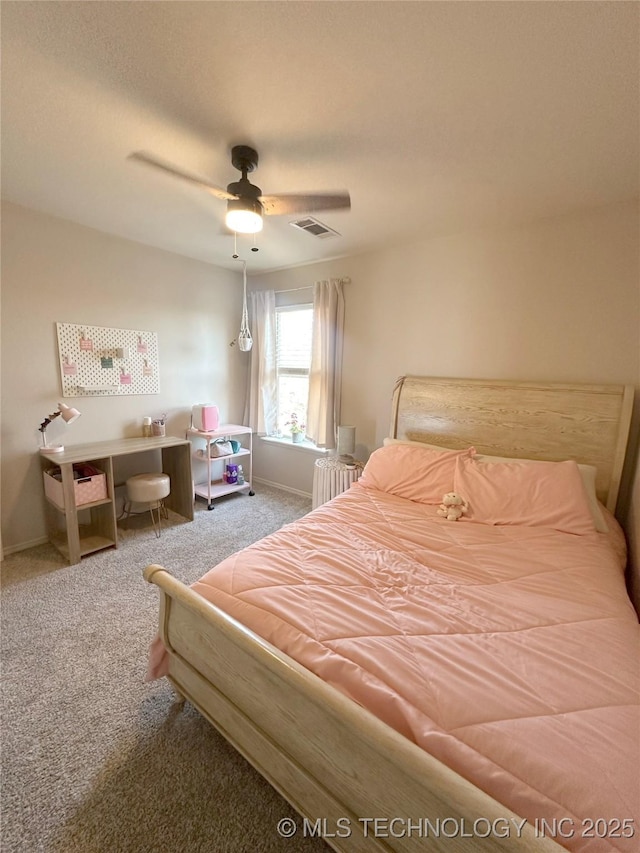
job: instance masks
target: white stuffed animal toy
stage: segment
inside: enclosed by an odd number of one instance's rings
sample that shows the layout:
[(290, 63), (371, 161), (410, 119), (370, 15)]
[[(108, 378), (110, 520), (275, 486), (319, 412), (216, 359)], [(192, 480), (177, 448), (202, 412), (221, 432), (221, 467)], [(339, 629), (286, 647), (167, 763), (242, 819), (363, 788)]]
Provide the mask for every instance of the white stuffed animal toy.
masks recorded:
[(468, 511), (468, 507), (467, 503), (461, 496), (454, 492), (444, 494), (442, 503), (437, 511), (438, 515), (443, 516), (448, 520), (455, 521)]

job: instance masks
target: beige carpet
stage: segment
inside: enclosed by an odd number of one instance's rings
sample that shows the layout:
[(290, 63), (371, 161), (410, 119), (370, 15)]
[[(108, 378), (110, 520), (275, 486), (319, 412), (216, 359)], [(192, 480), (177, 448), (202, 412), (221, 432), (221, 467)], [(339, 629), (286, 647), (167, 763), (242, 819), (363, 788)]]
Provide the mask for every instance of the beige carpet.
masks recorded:
[(328, 849), (321, 840), (302, 837), (302, 830), (288, 840), (278, 836), (277, 823), (284, 817), (297, 818), (292, 809), (262, 778), (189, 704), (179, 711), (167, 680), (144, 684), (147, 648), (157, 624), (157, 590), (142, 579), (142, 569), (149, 563), (160, 563), (189, 584), (222, 558), (309, 511), (309, 500), (260, 485), (254, 498), (238, 494), (219, 499), (211, 512), (198, 500), (195, 522), (189, 525), (173, 515), (160, 540), (155, 539), (147, 515), (128, 521), (119, 549), (100, 552), (70, 568), (49, 544), (8, 556), (2, 565), (2, 820), (0, 849), (5, 853), (45, 851), (124, 853), (162, 851), (193, 853), (281, 851), (285, 853), (317, 853)]

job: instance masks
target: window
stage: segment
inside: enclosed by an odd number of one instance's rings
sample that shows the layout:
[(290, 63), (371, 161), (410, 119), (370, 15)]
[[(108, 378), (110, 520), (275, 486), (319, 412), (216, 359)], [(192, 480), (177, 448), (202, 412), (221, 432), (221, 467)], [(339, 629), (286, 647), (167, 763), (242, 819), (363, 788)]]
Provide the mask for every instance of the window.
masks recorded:
[(276, 307), (276, 356), (278, 432), (284, 435), (289, 434), (289, 427), (285, 425), (291, 421), (291, 415), (295, 413), (299, 423), (306, 425), (309, 387), (309, 376), (311, 360), (312, 326), (313, 322), (313, 305), (302, 305)]

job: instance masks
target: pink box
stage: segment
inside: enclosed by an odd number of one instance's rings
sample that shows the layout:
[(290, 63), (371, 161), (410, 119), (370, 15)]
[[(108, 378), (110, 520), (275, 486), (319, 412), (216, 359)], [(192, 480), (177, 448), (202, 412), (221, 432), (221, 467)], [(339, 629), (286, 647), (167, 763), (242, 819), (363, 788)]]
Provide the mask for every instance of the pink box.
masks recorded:
[[(107, 498), (106, 474), (102, 473), (74, 481), (75, 503), (78, 506)], [(63, 494), (62, 482), (55, 477), (52, 472), (59, 472), (59, 469), (52, 469), (43, 472), (45, 495), (61, 509), (65, 509)]]

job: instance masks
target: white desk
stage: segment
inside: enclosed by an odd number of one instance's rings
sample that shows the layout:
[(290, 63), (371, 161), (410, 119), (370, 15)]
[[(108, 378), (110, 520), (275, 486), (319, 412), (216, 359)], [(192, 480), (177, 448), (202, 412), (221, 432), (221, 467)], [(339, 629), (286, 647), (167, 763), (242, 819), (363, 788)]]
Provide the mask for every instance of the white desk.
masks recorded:
[(363, 468), (363, 464), (355, 460), (351, 465), (339, 461), (338, 457), (326, 457), (316, 460), (314, 468), (314, 475), (312, 505), (313, 509), (348, 489), (361, 475)]
[[(161, 450), (163, 472), (169, 475), (171, 482), (171, 492), (164, 502), (168, 508), (190, 521), (194, 518), (191, 464), (191, 443), (185, 439), (168, 436), (125, 439), (70, 446), (60, 453), (39, 453), (43, 472), (57, 465), (61, 469), (64, 509), (45, 497), (47, 527), (49, 539), (72, 564), (79, 563), (82, 556), (109, 547), (117, 547), (117, 533), (113, 468), (112, 458), (156, 450)], [(73, 473), (73, 463), (90, 462), (106, 474), (107, 497), (76, 507)], [(85, 526), (79, 523), (78, 512), (89, 511), (90, 521)]]

